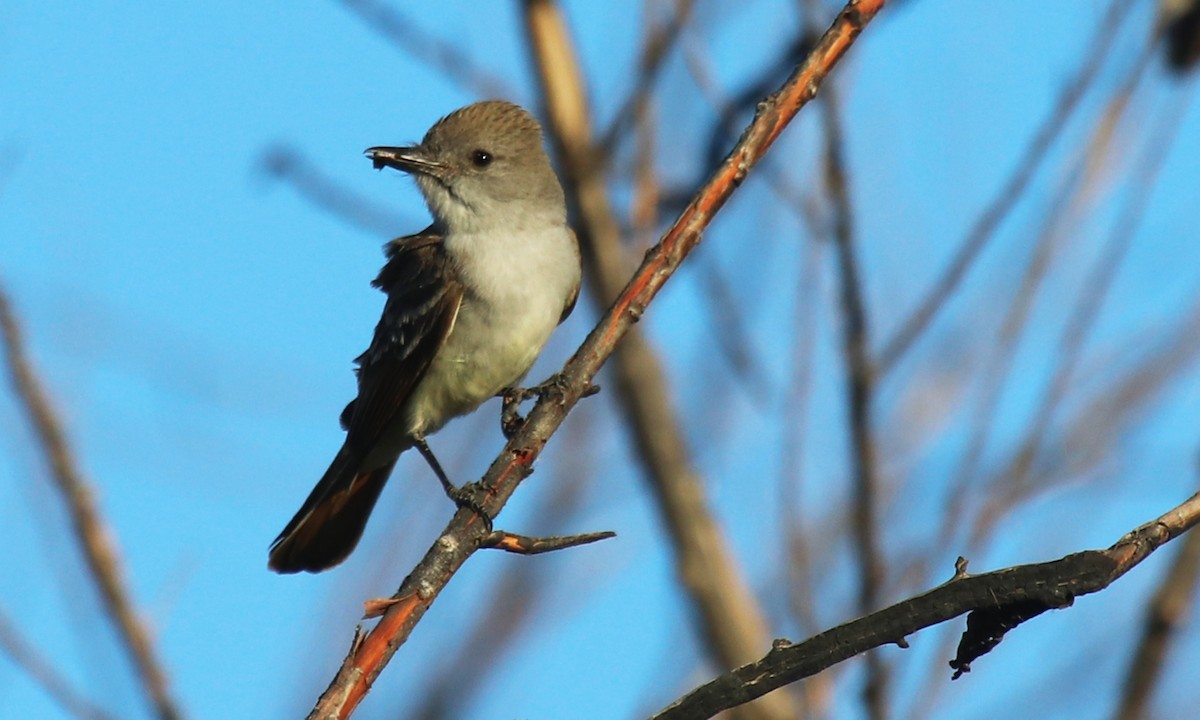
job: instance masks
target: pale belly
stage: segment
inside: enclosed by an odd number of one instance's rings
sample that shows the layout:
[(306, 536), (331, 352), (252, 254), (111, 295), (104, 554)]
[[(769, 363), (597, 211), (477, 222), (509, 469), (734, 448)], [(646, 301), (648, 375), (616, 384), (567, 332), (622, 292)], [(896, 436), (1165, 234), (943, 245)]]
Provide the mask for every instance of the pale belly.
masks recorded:
[(409, 432), (425, 434), (435, 432), (451, 419), (469, 413), (505, 388), (513, 386), (522, 380), (534, 362), (555, 326), (557, 318), (535, 317), (520, 313), (506, 313), (500, 318), (475, 312), (469, 305), (464, 305), (444, 349), (440, 352), (415, 390), (406, 410)]

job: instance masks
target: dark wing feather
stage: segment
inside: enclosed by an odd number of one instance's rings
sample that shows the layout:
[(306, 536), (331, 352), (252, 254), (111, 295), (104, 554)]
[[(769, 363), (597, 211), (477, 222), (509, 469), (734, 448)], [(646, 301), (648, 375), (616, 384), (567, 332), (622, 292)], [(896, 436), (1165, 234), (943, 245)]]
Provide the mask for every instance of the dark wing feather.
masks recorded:
[[(581, 286), (577, 283), (566, 301), (558, 322), (561, 325), (569, 316), (573, 310), (577, 302)], [(576, 233), (568, 227), (571, 238), (577, 265), (581, 262), (580, 250)]]
[(356, 359), (359, 390), (357, 398), (343, 411), (342, 424), (348, 433), (346, 446), (361, 453), (367, 452), (395, 418), (453, 327), (461, 303), (463, 288), (443, 247), (441, 234), (430, 228), (418, 234), (394, 240), (387, 247), (388, 261), (373, 284), (388, 295), (387, 301), (369, 348)]
[(463, 291), (443, 248), (441, 235), (429, 228), (422, 233), (392, 241), (387, 247), (389, 259), (374, 283), (389, 296), (369, 349), (357, 359), (359, 395), (343, 412), (341, 421), (348, 434), (345, 444), (300, 509), (271, 546), (269, 566), (277, 572), (320, 571), (341, 562), (357, 544), (370, 513), (390, 473), (395, 458), (380, 467), (362, 468), (361, 463), (405, 404), (455, 323)]

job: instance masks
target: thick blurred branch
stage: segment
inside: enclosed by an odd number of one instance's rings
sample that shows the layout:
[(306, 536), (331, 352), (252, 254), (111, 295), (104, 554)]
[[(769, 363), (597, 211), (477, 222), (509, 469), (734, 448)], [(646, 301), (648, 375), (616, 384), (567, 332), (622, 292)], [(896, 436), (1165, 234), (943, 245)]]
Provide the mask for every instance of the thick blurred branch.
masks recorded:
[[(1158, 548), (1200, 522), (1200, 493), (1158, 518), (1130, 532), (1106, 550), (1084, 551), (1050, 562), (1018, 566), (979, 575), (968, 575), (962, 567), (949, 582), (921, 595), (824, 632), (796, 645), (780, 641), (760, 660), (714, 679), (653, 716), (653, 720), (700, 720), (813, 674), (868, 650), (890, 644), (905, 646), (907, 635), (971, 612), (963, 642), (979, 640), (969, 634), (982, 624), (979, 619), (1017, 613), (1032, 616), (1047, 609), (1070, 607), (1077, 597), (1105, 589)], [(990, 633), (991, 644), (981, 649), (987, 653), (1014, 624)], [(957, 658), (955, 662), (963, 671), (973, 657)]]
[(160, 719), (171, 720), (181, 717), (177, 704), (169, 692), (167, 676), (154, 650), (150, 633), (137, 612), (127, 589), (113, 535), (96, 506), (92, 490), (79, 471), (60, 422), (29, 360), (18, 321), (5, 291), (0, 286), (0, 332), (3, 336), (12, 387), (35, 432), (42, 452), (51, 470), (51, 476), (70, 517), (74, 536), (112, 622), (138, 673), (143, 690)]
[[(633, 324), (698, 243), (715, 216), (801, 108), (812, 99), (827, 74), (884, 4), (883, 0), (860, 0), (847, 4), (811, 54), (777, 92), (759, 103), (755, 117), (735, 147), (656, 246), (650, 249), (632, 278), (561, 372), (563, 392), (558, 397), (541, 399), (475, 488), (478, 505), (495, 518), (522, 480), (532, 472), (532, 466), (547, 442), (591, 384), (592, 379)], [(346, 659), (310, 714), (310, 718), (347, 718), (444, 587), (472, 553), (487, 532), (475, 511), (461, 509), (392, 598), (396, 601), (367, 635), (356, 638)]]
[[(697, 613), (700, 634), (715, 665), (730, 669), (752, 659), (768, 638), (767, 623), (708, 504), (701, 477), (692, 465), (680, 423), (673, 410), (666, 375), (653, 348), (643, 335), (634, 329), (626, 335), (614, 356), (613, 370), (620, 404), (664, 526), (673, 545), (677, 574)], [(618, 228), (606, 187), (599, 154), (593, 144), (589, 111), (584, 96), (585, 84), (560, 8), (549, 0), (528, 0), (525, 4), (527, 29), (546, 107), (549, 134), (559, 155), (595, 305), (602, 310), (619, 294), (628, 276)], [(765, 718), (795, 717), (786, 697), (780, 696), (748, 710), (751, 716)]]

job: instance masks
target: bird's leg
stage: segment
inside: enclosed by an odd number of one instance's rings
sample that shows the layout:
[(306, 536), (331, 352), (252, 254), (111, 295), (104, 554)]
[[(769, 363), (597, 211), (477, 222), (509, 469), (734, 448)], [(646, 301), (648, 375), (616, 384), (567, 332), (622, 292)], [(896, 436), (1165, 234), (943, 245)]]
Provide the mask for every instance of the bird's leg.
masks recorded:
[(493, 527), (493, 519), (471, 496), (470, 491), (466, 488), (458, 488), (450, 481), (423, 436), (416, 436), (413, 443), (434, 472), (442, 486), (444, 493), (459, 507), (464, 507), (473, 511), (484, 521), (486, 530), (490, 533)]
[[(521, 403), (530, 398), (535, 397), (541, 398), (547, 395), (557, 395), (560, 403), (565, 396), (567, 380), (560, 373), (556, 373), (546, 380), (539, 384), (528, 388), (518, 387), (505, 388), (497, 395), (502, 399), (501, 420), (501, 428), (507, 439), (511, 438), (525, 421), (519, 412), (519, 407)], [(581, 397), (587, 397), (596, 394), (601, 389), (597, 385), (589, 384), (586, 390), (582, 393)]]

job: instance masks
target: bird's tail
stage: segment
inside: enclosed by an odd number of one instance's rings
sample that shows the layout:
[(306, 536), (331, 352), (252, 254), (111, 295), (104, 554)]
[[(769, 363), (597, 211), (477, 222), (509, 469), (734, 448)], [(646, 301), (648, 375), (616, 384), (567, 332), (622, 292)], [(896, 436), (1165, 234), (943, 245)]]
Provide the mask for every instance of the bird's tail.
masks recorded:
[(297, 513), (272, 544), (269, 553), (269, 568), (278, 573), (318, 572), (337, 565), (347, 557), (359, 541), (368, 518), (396, 461), (375, 469), (359, 472), (356, 454), (343, 447)]

